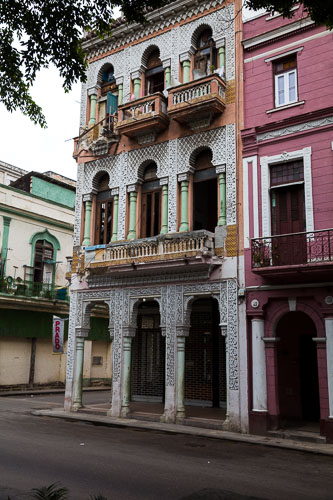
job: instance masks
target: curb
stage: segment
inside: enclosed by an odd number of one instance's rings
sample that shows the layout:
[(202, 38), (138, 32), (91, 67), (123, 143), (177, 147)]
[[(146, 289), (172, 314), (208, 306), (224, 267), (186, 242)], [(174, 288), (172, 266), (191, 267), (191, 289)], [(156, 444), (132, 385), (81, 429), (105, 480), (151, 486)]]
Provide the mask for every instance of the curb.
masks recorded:
[[(0, 391), (0, 397), (20, 396), (29, 395), (38, 395), (61, 394), (65, 394), (65, 388), (50, 388), (48, 389), (29, 389), (4, 391)], [(83, 392), (88, 392), (107, 391), (111, 388), (107, 386), (97, 386), (95, 387), (87, 387), (83, 388)]]
[(31, 415), (55, 418), (67, 420), (103, 425), (107, 427), (140, 429), (157, 431), (172, 434), (179, 434), (223, 440), (253, 444), (304, 452), (328, 456), (333, 456), (333, 445), (328, 444), (308, 443), (285, 439), (280, 439), (264, 436), (257, 436), (246, 434), (241, 434), (228, 431), (216, 430), (176, 424), (166, 424), (158, 422), (151, 422), (132, 419), (128, 419), (85, 414), (79, 413), (71, 413), (63, 411), (43, 410), (34, 410)]

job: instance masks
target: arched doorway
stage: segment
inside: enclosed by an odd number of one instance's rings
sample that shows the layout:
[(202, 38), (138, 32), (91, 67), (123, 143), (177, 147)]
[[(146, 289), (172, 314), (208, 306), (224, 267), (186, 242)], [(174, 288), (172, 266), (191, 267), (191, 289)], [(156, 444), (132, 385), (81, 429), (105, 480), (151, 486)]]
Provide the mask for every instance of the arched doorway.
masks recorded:
[(185, 404), (192, 405), (220, 408), (226, 408), (226, 369), (225, 338), (220, 334), (218, 303), (215, 299), (209, 298), (196, 299), (192, 306), (191, 319), (191, 326), (189, 335), (186, 339), (185, 354)]
[(212, 153), (210, 149), (205, 149), (197, 154), (194, 163), (195, 171), (193, 177), (193, 230), (199, 230), (203, 229), (214, 232), (218, 221), (218, 211), (217, 178), (216, 170), (212, 163)]
[[(161, 335), (159, 305), (156, 301), (147, 300), (141, 302), (138, 309), (137, 326), (136, 334), (132, 342), (131, 395), (132, 402), (158, 403), (163, 403), (164, 399), (165, 347), (165, 338)], [(163, 411), (163, 406), (161, 405), (161, 414)]]
[(281, 426), (286, 426), (290, 423), (300, 421), (315, 422), (319, 421), (320, 411), (318, 373), (317, 352), (316, 345), (313, 339), (316, 335), (316, 328), (314, 323), (310, 317), (302, 312), (289, 312), (281, 318), (277, 326), (276, 335), (279, 339), (277, 350), (278, 376), (278, 388), (280, 415)]

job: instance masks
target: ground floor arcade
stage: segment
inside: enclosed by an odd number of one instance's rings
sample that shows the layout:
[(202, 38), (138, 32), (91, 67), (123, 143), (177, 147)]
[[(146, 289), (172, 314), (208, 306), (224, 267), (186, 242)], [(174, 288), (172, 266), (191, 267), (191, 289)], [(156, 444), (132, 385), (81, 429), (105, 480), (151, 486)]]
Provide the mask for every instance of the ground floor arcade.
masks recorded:
[(108, 415), (125, 417), (136, 411), (141, 405), (151, 404), (160, 415), (160, 419), (166, 422), (180, 421), (193, 414), (200, 415), (200, 408), (218, 409), (215, 415), (229, 427), (240, 429), (240, 413), (239, 383), (237, 287), (235, 280), (226, 280), (222, 282), (118, 289), (74, 292), (71, 304), (65, 407), (68, 411), (80, 409), (82, 405), (82, 382), (85, 341), (90, 330), (90, 317), (95, 306), (103, 304), (109, 308), (109, 329), (112, 342), (112, 395)]
[(298, 427), (315, 431), (326, 437), (328, 442), (333, 442), (333, 320), (332, 297), (328, 293), (326, 288), (304, 288), (283, 290), (251, 291), (247, 298), (249, 366), (249, 418), (250, 432), (262, 434), (275, 429), (283, 430)]

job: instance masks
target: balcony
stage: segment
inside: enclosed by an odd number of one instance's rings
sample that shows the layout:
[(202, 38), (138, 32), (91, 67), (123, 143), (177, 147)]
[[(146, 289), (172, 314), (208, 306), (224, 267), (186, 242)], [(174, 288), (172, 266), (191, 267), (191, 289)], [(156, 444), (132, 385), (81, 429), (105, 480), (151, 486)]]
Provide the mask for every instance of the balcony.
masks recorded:
[(117, 131), (131, 138), (138, 138), (138, 142), (140, 142), (140, 137), (152, 136), (150, 143), (155, 140), (157, 134), (163, 130), (168, 126), (169, 119), (166, 113), (167, 107), (166, 100), (162, 93), (158, 92), (149, 96), (147, 96), (125, 104), (118, 107), (118, 118)]
[(53, 300), (69, 301), (69, 299), (66, 287), (62, 287), (49, 283), (32, 282), (23, 280), (20, 278), (15, 279), (9, 276), (0, 278), (0, 293), (3, 294), (19, 298), (25, 297), (28, 298), (39, 298)]
[(170, 118), (174, 118), (178, 122), (187, 124), (194, 130), (209, 126), (212, 120), (215, 115), (223, 113), (225, 106), (226, 84), (218, 74), (212, 74), (188, 83), (179, 85), (169, 89), (168, 103), (168, 114)]
[(251, 253), (252, 271), (258, 274), (271, 278), (278, 277), (307, 278), (316, 279), (317, 276), (320, 280), (324, 277), (328, 270), (333, 270), (333, 229), (328, 229), (316, 231), (278, 235), (262, 238), (252, 239), (251, 246)]
[(116, 129), (116, 116), (108, 115), (107, 116), (92, 126), (83, 131), (79, 136), (74, 139), (74, 149), (73, 158), (78, 158), (83, 151), (92, 151), (95, 156), (101, 156), (107, 154), (112, 144), (119, 143), (120, 137)]

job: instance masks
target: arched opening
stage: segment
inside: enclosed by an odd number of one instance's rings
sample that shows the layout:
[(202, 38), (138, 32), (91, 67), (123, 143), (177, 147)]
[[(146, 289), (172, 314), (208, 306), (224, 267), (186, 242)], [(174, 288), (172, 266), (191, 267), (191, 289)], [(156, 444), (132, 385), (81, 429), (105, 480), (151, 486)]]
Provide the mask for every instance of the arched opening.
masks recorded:
[(157, 175), (157, 166), (155, 162), (150, 162), (145, 168), (143, 174), (143, 180), (141, 192), (142, 193), (141, 202), (141, 237), (144, 238), (159, 235), (161, 228), (161, 187)]
[[(159, 305), (156, 301), (150, 300), (141, 302), (138, 308), (137, 325), (136, 334), (132, 342), (132, 354), (131, 399), (134, 402), (161, 403), (164, 401), (165, 345), (165, 338), (161, 335)], [(162, 414), (163, 409), (162, 404), (158, 411)], [(133, 404), (131, 409), (136, 408)]]
[(164, 77), (164, 71), (162, 63), (160, 59), (160, 53), (158, 48), (156, 46), (150, 53), (147, 59), (146, 65), (145, 80), (145, 94), (148, 95), (158, 92), (163, 92), (165, 84)]
[(34, 253), (33, 274), (33, 281), (36, 283), (46, 283), (51, 284), (54, 279), (54, 271), (55, 267), (54, 256), (54, 249), (52, 244), (46, 240), (42, 239), (36, 241)]
[(114, 73), (114, 69), (112, 65), (108, 63), (103, 66), (100, 71), (98, 77), (98, 82), (100, 86), (101, 90), (100, 95), (98, 101), (98, 120), (100, 124), (100, 132), (103, 132), (105, 128), (110, 129), (112, 121), (112, 116), (117, 112), (118, 104), (118, 89), (115, 78)]
[(317, 353), (316, 344), (313, 340), (316, 336), (316, 328), (314, 323), (310, 317), (302, 312), (289, 312), (282, 317), (278, 323), (276, 330), (276, 336), (280, 339), (277, 346), (278, 380), (278, 390), (280, 413), (280, 420), (283, 427), (295, 421), (306, 421), (315, 422), (319, 421), (320, 413)]
[(194, 80), (195, 79), (206, 76), (211, 73), (213, 69), (217, 68), (216, 51), (215, 43), (212, 37), (212, 29), (207, 26), (202, 29), (195, 37), (195, 47), (196, 49), (194, 57), (193, 76)]
[(113, 198), (109, 186), (109, 175), (106, 173), (102, 173), (98, 179), (97, 188), (95, 211), (96, 215), (95, 220), (95, 231), (94, 244), (97, 245), (110, 243), (112, 234), (113, 201)]
[(195, 170), (193, 177), (193, 230), (198, 230), (205, 229), (209, 231), (214, 232), (217, 225), (218, 217), (218, 193), (217, 176), (215, 168), (212, 163), (212, 153), (210, 149), (205, 149), (197, 154), (193, 163)]
[(191, 314), (191, 326), (189, 335), (186, 339), (185, 352), (185, 404), (221, 408), (226, 408), (226, 362), (225, 339), (221, 334), (219, 324), (219, 317), (218, 304), (217, 300), (210, 298), (201, 298), (194, 301)]

